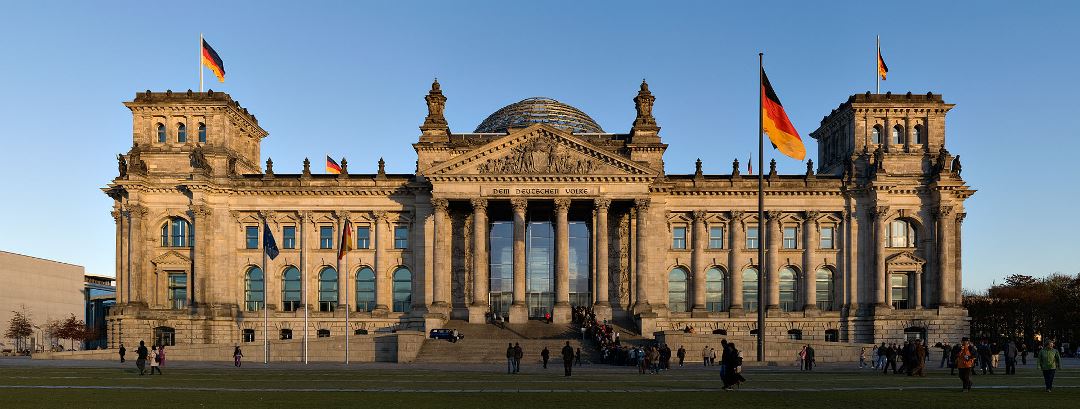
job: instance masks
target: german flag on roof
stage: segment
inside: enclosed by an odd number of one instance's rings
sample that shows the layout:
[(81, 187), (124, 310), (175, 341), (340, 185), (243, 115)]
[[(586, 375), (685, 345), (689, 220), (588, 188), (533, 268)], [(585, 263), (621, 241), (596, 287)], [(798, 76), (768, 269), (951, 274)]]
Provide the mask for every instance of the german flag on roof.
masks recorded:
[(762, 68), (760, 72), (762, 86), (761, 93), (762, 121), (763, 131), (767, 134), (773, 146), (785, 155), (798, 160), (805, 159), (805, 147), (796, 130), (791, 123), (764, 70)]
[(224, 82), (225, 70), (222, 60), (216, 52), (204, 39), (202, 42), (202, 63), (208, 68), (213, 71), (219, 82)]

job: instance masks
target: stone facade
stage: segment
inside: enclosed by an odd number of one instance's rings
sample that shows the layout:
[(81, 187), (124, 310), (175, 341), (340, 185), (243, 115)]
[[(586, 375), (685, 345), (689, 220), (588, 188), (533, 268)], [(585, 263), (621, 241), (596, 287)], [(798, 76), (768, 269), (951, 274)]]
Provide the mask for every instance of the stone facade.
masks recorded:
[[(302, 174), (275, 174), (269, 158), (260, 169), (259, 147), (266, 134), (254, 117), (224, 93), (140, 93), (127, 105), (133, 113), (133, 148), (119, 159), (119, 176), (103, 190), (115, 200), (118, 295), (110, 326), (110, 345), (169, 335), (175, 343), (222, 344), (263, 339), (264, 319), (271, 339), (291, 330), (293, 338), (328, 330), (331, 335), (386, 329), (431, 329), (457, 318), (482, 323), (495, 311), (514, 323), (549, 313), (555, 322), (569, 322), (571, 306), (588, 304), (602, 317), (633, 320), (644, 335), (689, 326), (745, 335), (756, 328), (755, 295), (741, 291), (762, 263), (767, 337), (784, 340), (796, 333), (803, 339), (869, 343), (911, 336), (950, 340), (967, 332), (967, 312), (960, 308), (962, 203), (975, 192), (962, 181), (959, 159), (945, 149), (945, 114), (953, 107), (937, 95), (855, 94), (824, 118), (811, 136), (820, 142), (816, 170), (810, 160), (805, 175), (778, 175), (774, 164), (765, 177), (765, 237), (758, 237), (757, 175), (743, 175), (736, 159), (731, 175), (702, 174), (677, 175), (664, 172), (664, 145), (652, 109), (655, 98), (644, 81), (634, 101), (638, 115), (627, 134), (574, 132), (602, 129), (581, 111), (549, 99), (531, 99), (502, 109), (476, 133), (452, 133), (443, 115), (446, 99), (436, 81), (426, 98), (429, 111), (416, 144), (417, 162), (414, 174), (386, 174), (381, 160), (376, 174), (352, 174), (343, 158), (341, 175), (313, 174), (307, 159)], [(262, 226), (274, 234), (281, 254), (263, 263)], [(354, 229), (354, 249), (338, 260), (340, 231), (346, 223)], [(758, 260), (754, 243), (767, 247), (765, 260)]]

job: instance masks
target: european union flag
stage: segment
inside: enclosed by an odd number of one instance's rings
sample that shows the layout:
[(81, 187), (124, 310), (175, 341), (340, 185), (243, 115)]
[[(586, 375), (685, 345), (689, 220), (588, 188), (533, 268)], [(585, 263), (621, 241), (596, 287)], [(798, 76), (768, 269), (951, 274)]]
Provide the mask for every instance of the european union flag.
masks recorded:
[(266, 254), (271, 260), (275, 259), (279, 253), (279, 250), (277, 246), (276, 241), (266, 222), (264, 220), (263, 235), (263, 247)]

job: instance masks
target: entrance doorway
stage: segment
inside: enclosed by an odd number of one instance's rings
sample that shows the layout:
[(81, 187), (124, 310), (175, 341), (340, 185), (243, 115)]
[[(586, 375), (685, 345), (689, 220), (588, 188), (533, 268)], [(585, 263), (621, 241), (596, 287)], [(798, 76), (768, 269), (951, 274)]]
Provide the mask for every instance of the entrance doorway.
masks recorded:
[(546, 314), (551, 313), (554, 303), (554, 256), (555, 248), (553, 227), (551, 220), (531, 220), (527, 223), (526, 236), (526, 304), (530, 318), (544, 318)]

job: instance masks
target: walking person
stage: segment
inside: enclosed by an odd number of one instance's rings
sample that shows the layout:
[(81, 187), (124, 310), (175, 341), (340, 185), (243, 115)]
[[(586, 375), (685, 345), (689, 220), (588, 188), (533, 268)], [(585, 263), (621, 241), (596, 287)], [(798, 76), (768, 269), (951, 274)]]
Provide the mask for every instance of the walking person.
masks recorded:
[(549, 349), (545, 346), (541, 353), (542, 362), (544, 370), (545, 368), (546, 370), (548, 366), (548, 362), (550, 358), (550, 353)]
[(702, 357), (704, 366), (708, 366), (709, 364), (709, 360), (711, 356), (710, 348), (707, 346), (705, 346), (702, 351)]
[(686, 354), (686, 349), (682, 346), (680, 346), (676, 353), (678, 360), (680, 368), (681, 367), (683, 366)]
[(140, 341), (139, 347), (137, 348), (136, 355), (137, 353), (136, 365), (139, 369), (140, 375), (145, 375), (145, 366), (147, 358), (148, 358), (149, 352), (145, 345), (144, 341)]
[(119, 347), (119, 353), (120, 363), (125, 363), (125, 359), (126, 349), (122, 343), (121, 343)]
[(922, 343), (922, 339), (917, 339), (915, 343), (915, 352), (914, 350), (915, 357), (914, 368), (911, 375), (915, 376), (924, 377), (924, 373), (928, 351)]
[(886, 362), (886, 356), (887, 346), (883, 341), (879, 347), (878, 347), (876, 355), (876, 362), (875, 369), (881, 368), (885, 366)]
[(519, 343), (515, 343), (513, 349), (514, 353), (513, 362), (514, 369), (514, 373), (520, 373), (520, 367), (521, 361), (524, 356), (523, 350)]
[(1026, 366), (1027, 364), (1027, 358), (1028, 350), (1025, 342), (1020, 344), (1019, 347), (1020, 356), (1021, 360), (1021, 364)]
[(806, 351), (805, 360), (806, 370), (812, 371), (815, 364), (815, 350), (809, 343), (806, 347)]
[(958, 352), (956, 366), (959, 371), (959, 376), (962, 382), (962, 392), (970, 392), (972, 385), (971, 376), (974, 370), (975, 362), (975, 358), (977, 354), (973, 345), (971, 345), (969, 338), (963, 336), (961, 346)]
[(152, 348), (150, 355), (150, 375), (152, 376), (155, 370), (157, 371), (159, 375), (162, 374), (160, 369), (161, 357), (157, 346), (155, 344)]
[(806, 370), (806, 360), (807, 346), (804, 345), (797, 354), (796, 359), (796, 364), (800, 369), (801, 371)]
[(722, 378), (725, 390), (732, 390), (733, 386), (747, 381), (741, 374), (742, 370), (742, 358), (734, 342), (728, 342), (727, 347), (726, 360), (723, 364), (725, 368), (724, 375)]
[(949, 365), (950, 371), (950, 376), (955, 375), (955, 371), (957, 368), (957, 359), (959, 355), (961, 348), (961, 344), (954, 344), (951, 349), (950, 354), (950, 361)]
[(575, 354), (575, 363), (578, 367), (579, 366), (581, 365), (581, 349), (579, 348), (577, 348)]
[(243, 356), (241, 349), (238, 345), (236, 345), (233, 352), (234, 364), (235, 367), (241, 367), (241, 360)]
[(564, 371), (564, 376), (567, 377), (571, 376), (572, 369), (574, 356), (574, 349), (570, 345), (568, 340), (565, 345), (562, 349), (561, 354), (563, 359)]
[(1015, 342), (1010, 338), (1005, 345), (1003, 350), (1005, 361), (1005, 375), (1014, 375), (1016, 370), (1016, 361), (1018, 350)]
[(1054, 346), (1054, 342), (1051, 340), (1046, 343), (1045, 347), (1040, 350), (1038, 354), (1037, 365), (1038, 369), (1042, 370), (1045, 384), (1046, 392), (1051, 392), (1053, 388), (1053, 383), (1057, 368), (1061, 368), (1061, 355)]
[(512, 343), (508, 343), (508, 347), (506, 351), (507, 367), (507, 373), (509, 374), (514, 373), (514, 369), (515, 351)]
[(713, 348), (709, 348), (710, 353), (709, 364), (711, 366), (715, 366), (716, 364), (717, 353), (716, 352)]
[(166, 356), (165, 345), (161, 345), (158, 349), (159, 358), (159, 364), (164, 367), (166, 360)]

